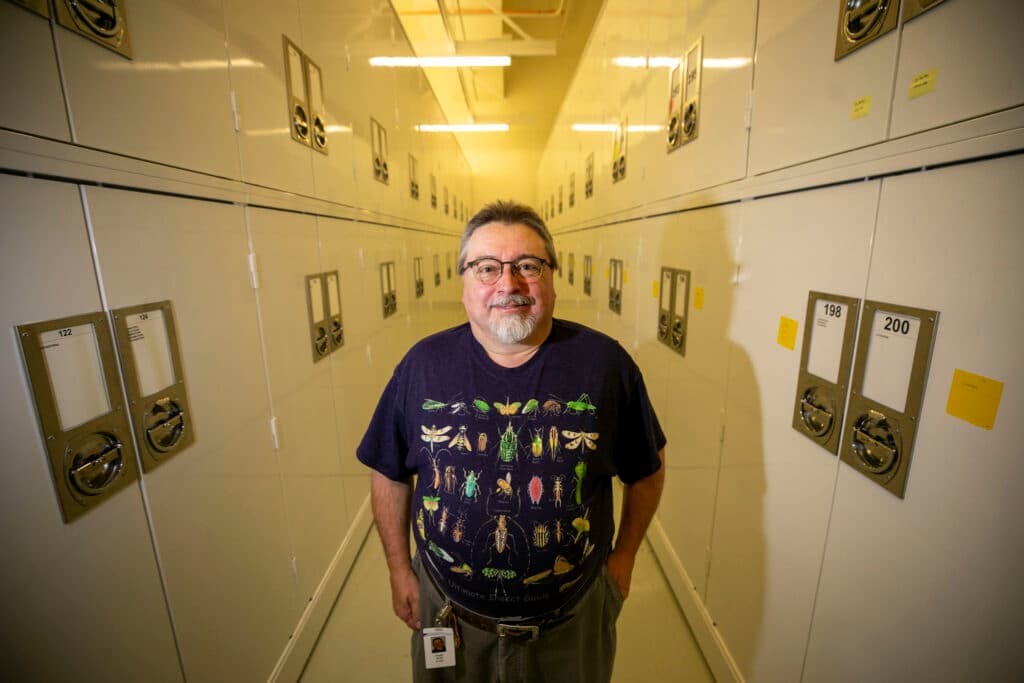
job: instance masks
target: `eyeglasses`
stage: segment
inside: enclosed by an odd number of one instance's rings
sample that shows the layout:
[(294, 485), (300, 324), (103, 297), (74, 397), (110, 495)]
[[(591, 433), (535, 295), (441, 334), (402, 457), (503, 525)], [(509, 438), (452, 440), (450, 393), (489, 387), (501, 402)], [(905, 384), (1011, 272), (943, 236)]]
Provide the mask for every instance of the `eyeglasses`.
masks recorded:
[(542, 258), (532, 257), (523, 257), (513, 261), (502, 261), (492, 258), (482, 258), (466, 263), (459, 274), (463, 273), (468, 269), (472, 269), (474, 274), (478, 281), (485, 285), (492, 284), (500, 278), (506, 264), (510, 267), (513, 275), (517, 275), (527, 282), (537, 281), (541, 276), (545, 266), (550, 267), (550, 263)]

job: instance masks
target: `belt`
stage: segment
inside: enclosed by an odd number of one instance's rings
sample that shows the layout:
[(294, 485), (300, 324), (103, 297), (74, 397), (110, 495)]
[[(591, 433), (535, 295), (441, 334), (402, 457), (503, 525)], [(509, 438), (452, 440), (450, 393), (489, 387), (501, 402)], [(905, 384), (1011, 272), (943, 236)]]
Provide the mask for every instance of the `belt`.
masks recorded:
[(490, 618), (467, 609), (451, 601), (437, 583), (429, 569), (424, 566), (423, 571), (436, 591), (445, 598), (445, 605), (435, 618), (435, 624), (440, 625), (447, 624), (453, 618), (503, 638), (524, 639), (531, 641), (538, 639), (542, 629), (548, 629), (568, 621), (573, 615), (566, 605), (549, 614), (534, 618), (518, 620), (505, 620)]

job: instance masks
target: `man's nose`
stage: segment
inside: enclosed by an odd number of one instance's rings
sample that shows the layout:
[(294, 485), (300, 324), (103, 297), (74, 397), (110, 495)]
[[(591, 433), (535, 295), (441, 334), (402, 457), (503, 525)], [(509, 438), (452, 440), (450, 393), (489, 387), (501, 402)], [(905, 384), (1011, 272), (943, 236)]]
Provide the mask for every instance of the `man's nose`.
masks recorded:
[(498, 281), (499, 287), (504, 291), (515, 290), (519, 289), (525, 284), (525, 280), (521, 277), (514, 265), (510, 263), (505, 263), (503, 267), (501, 274)]

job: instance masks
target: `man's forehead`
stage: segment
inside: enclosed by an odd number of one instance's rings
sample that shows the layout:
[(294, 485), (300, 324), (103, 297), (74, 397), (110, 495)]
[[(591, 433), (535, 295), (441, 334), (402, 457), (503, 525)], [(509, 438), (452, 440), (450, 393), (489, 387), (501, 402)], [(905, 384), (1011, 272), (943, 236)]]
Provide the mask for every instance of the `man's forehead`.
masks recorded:
[(521, 224), (489, 223), (480, 227), (471, 235), (467, 245), (468, 250), (509, 245), (525, 249), (531, 247), (543, 251), (545, 241), (531, 227)]

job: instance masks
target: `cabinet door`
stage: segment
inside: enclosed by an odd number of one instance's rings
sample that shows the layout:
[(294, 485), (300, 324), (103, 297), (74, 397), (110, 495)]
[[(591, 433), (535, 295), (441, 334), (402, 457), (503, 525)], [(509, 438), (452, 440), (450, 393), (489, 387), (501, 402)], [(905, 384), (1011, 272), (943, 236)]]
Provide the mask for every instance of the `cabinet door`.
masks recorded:
[(196, 442), (144, 477), (154, 534), (187, 677), (208, 680), (260, 679), (268, 676), (302, 613), (292, 572), (279, 465), (270, 436), (265, 364), (260, 344), (255, 294), (250, 281), (243, 209), (239, 206), (91, 187), (86, 194), (106, 301), (112, 309), (148, 302), (170, 300), (174, 306), (181, 357), (192, 410)]
[[(1016, 636), (1024, 625), (1019, 607), (1022, 596), (1018, 571), (1024, 551), (1018, 520), (1024, 509), (1019, 492), (1024, 483), (1024, 462), (1020, 457), (1024, 429), (1020, 420), (1024, 368), (1020, 361), (1020, 339), (1024, 332), (1019, 300), (1024, 288), (1024, 242), (1019, 229), (1024, 203), (1019, 186), (1024, 158), (1015, 156), (884, 179), (866, 298), (940, 312), (904, 499), (898, 498), (843, 463), (840, 470), (805, 672), (805, 680), (991, 680), (1009, 677), (1018, 669)], [(993, 418), (988, 429), (963, 419), (964, 405)], [(982, 390), (983, 379), (1004, 384), (998, 407)], [(981, 377), (964, 384), (956, 372), (965, 371)]]
[(0, 515), (6, 557), (0, 568), (0, 600), (5, 606), (5, 635), (0, 641), (3, 677), (13, 680), (137, 680), (178, 681), (182, 679), (138, 483), (129, 485), (69, 524), (64, 524), (14, 326), (100, 311), (102, 306), (78, 189), (75, 185), (0, 175), (0, 203), (4, 208), (4, 225), (0, 233), (0, 288), (11, 295), (0, 300), (0, 323), (6, 331), (0, 355), (0, 383), (3, 393), (0, 423), (6, 436), (5, 458), (10, 474), (0, 479)]

